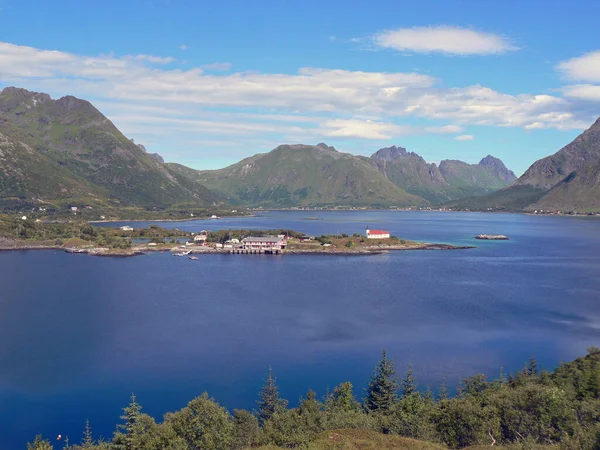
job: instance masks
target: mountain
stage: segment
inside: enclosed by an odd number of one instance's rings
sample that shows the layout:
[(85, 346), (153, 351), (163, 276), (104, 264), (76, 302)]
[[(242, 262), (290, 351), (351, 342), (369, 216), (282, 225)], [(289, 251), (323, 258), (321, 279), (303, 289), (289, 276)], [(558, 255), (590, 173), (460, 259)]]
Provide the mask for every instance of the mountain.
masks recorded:
[(441, 160), (439, 167), (435, 163), (429, 164), (420, 156), (401, 147), (392, 146), (387, 148), (382, 148), (371, 156), (372, 162), (385, 177), (401, 188), (412, 194), (422, 197), (435, 204), (446, 202), (450, 200), (471, 196), (483, 195), (500, 189), (512, 183), (516, 178), (513, 172), (507, 169), (501, 160), (488, 155), (477, 164), (469, 164), (455, 160)]
[(48, 95), (11, 87), (0, 90), (0, 130), (3, 155), (0, 160), (0, 197), (19, 203), (29, 204), (34, 197), (39, 202), (65, 201), (147, 207), (165, 207), (177, 204), (208, 205), (219, 201), (219, 197), (203, 186), (175, 172), (163, 163), (160, 155), (151, 155), (127, 138), (103, 115), (89, 102), (70, 96), (54, 100)]
[(600, 211), (600, 117), (596, 122), (573, 141), (554, 154), (537, 161), (511, 186), (487, 196), (465, 199), (449, 204), (449, 206), (458, 208), (479, 209), (528, 210), (593, 211)]
[(345, 153), (339, 152), (334, 148), (322, 143), (315, 146), (307, 145), (282, 145), (267, 153), (255, 155), (223, 169), (207, 171), (196, 171), (173, 163), (168, 166), (179, 173), (212, 189), (236, 203), (274, 207), (309, 206), (399, 206), (424, 205), (428, 202), (417, 196), (408, 193), (383, 176), (373, 165), (370, 159)]
[(528, 206), (527, 209), (532, 210), (550, 210), (573, 211), (585, 212), (588, 211), (600, 211), (600, 161), (597, 161), (588, 167), (574, 171), (552, 188), (538, 201)]

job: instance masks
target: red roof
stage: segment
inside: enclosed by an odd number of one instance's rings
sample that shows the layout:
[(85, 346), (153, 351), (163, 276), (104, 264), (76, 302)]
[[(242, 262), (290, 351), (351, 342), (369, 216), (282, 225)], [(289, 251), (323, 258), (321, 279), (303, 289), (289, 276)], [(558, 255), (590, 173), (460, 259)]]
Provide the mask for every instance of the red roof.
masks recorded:
[(369, 230), (369, 234), (389, 234), (389, 232), (388, 231), (380, 230)]

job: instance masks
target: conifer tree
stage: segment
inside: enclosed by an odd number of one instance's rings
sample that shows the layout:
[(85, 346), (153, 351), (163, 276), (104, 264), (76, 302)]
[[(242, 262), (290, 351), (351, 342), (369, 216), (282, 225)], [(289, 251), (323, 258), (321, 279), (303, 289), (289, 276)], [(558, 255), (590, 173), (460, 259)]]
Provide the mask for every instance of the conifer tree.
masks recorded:
[(137, 401), (135, 396), (132, 392), (130, 404), (127, 407), (123, 408), (123, 413), (120, 417), (126, 423), (117, 425), (117, 432), (115, 433), (114, 444), (116, 448), (124, 450), (133, 450), (133, 442), (136, 425), (140, 416), (142, 407)]
[(358, 410), (359, 404), (354, 397), (353, 390), (353, 386), (351, 382), (344, 382), (334, 388), (333, 392), (327, 395), (325, 403), (327, 408), (331, 410), (354, 411)]
[(85, 423), (85, 427), (83, 435), (82, 443), (82, 447), (85, 449), (90, 448), (93, 446), (93, 439), (91, 427), (88, 419), (86, 419)]
[(276, 379), (273, 375), (271, 367), (269, 367), (268, 377), (267, 377), (259, 395), (260, 399), (257, 403), (259, 408), (258, 414), (257, 414), (262, 423), (272, 418), (275, 413), (283, 412), (287, 406), (287, 400), (281, 399), (279, 396), (279, 389), (276, 383)]
[(416, 380), (413, 373), (411, 364), (409, 364), (407, 372), (402, 382), (401, 390), (403, 398), (411, 395), (416, 392), (417, 388), (416, 384)]
[(447, 400), (449, 397), (449, 395), (445, 376), (442, 380), (442, 384), (441, 384), (438, 392), (438, 396), (437, 396), (439, 401), (443, 400)]
[(364, 405), (367, 410), (371, 412), (382, 411), (388, 411), (398, 399), (397, 394), (399, 387), (398, 381), (395, 372), (394, 363), (387, 358), (387, 352), (383, 350), (381, 359), (376, 367), (369, 383), (364, 401)]
[(526, 374), (533, 377), (533, 376), (537, 376), (538, 372), (537, 362), (534, 356), (533, 355), (530, 359), (526, 368)]

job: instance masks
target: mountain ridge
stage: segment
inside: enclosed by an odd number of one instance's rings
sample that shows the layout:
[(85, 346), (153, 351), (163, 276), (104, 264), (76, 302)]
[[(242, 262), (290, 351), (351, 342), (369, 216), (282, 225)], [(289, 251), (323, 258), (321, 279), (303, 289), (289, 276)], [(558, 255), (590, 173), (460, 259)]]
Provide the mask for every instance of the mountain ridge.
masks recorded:
[[(123, 135), (114, 124), (89, 102), (72, 96), (67, 96), (54, 100), (48, 94), (32, 92), (21, 88), (8, 87), (0, 91), (0, 132), (3, 136), (5, 152), (9, 149), (19, 149), (19, 154), (24, 160), (6, 157), (3, 162), (0, 185), (5, 187), (0, 192), (0, 196), (18, 199), (28, 204), (33, 197), (46, 201), (95, 202), (105, 204), (144, 207), (165, 207), (177, 204), (210, 205), (220, 201), (219, 197), (204, 187), (172, 171), (155, 156), (151, 155)], [(48, 179), (59, 172), (63, 173), (64, 180), (71, 178), (80, 181), (78, 189), (68, 190), (69, 195), (65, 196), (61, 187), (54, 189)], [(27, 148), (35, 153), (36, 164), (41, 165), (35, 177), (26, 175), (32, 171), (32, 153), (22, 150)], [(29, 167), (28, 171), (22, 172), (21, 162)], [(56, 165), (61, 167), (68, 172), (56, 170)]]
[(468, 198), (448, 203), (449, 207), (464, 209), (525, 211), (548, 210), (558, 210), (568, 212), (578, 211), (583, 212), (600, 211), (600, 150), (600, 117), (592, 125), (572, 141), (553, 154), (534, 162), (512, 185), (492, 194), (476, 198)]
[(421, 156), (414, 152), (408, 152), (405, 148), (394, 146), (383, 148), (372, 154), (370, 158), (381, 173), (395, 184), (410, 193), (423, 197), (433, 204), (437, 204), (463, 197), (474, 195), (482, 195), (502, 188), (516, 180), (515, 174), (506, 168), (501, 160), (490, 155), (486, 156), (477, 164), (468, 164), (458, 160), (441, 160), (438, 166), (434, 163), (428, 163)]

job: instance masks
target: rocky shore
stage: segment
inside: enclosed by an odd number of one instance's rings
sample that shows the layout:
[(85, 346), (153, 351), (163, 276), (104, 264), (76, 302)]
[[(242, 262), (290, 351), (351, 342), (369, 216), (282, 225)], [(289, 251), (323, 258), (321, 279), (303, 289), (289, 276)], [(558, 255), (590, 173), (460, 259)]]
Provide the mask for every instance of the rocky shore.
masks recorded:
[[(183, 257), (204, 254), (225, 254), (238, 253), (234, 250), (227, 248), (217, 248), (213, 245), (201, 246), (193, 246), (165, 244), (153, 245), (143, 244), (135, 245), (129, 248), (116, 248), (85, 246), (69, 246), (59, 245), (52, 241), (28, 241), (5, 238), (0, 238), (0, 251), (21, 250), (59, 250), (74, 254), (85, 254), (94, 256), (115, 257), (124, 257), (137, 256), (154, 252), (168, 252), (174, 255)], [(475, 248), (471, 246), (459, 246), (444, 244), (406, 241), (400, 243), (383, 243), (351, 246), (351, 247), (336, 245), (293, 245), (282, 251), (281, 255), (300, 255), (304, 254), (313, 255), (371, 255), (385, 253), (392, 251), (423, 250), (458, 250)]]
[(508, 236), (502, 235), (495, 235), (481, 234), (476, 236), (473, 238), (480, 240), (509, 240)]

